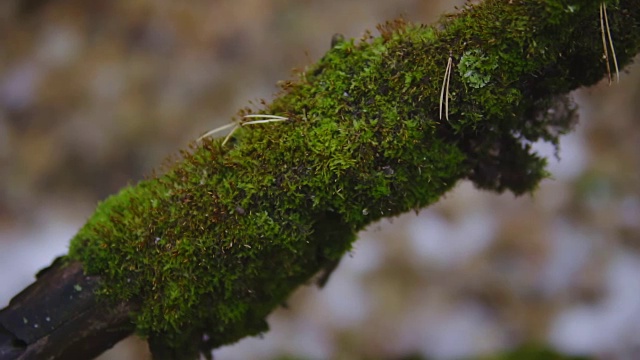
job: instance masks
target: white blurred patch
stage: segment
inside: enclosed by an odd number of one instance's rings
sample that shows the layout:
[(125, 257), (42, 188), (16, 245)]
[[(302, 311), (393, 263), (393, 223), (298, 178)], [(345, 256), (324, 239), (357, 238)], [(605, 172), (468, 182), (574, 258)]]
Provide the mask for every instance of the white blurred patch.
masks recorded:
[(0, 308), (5, 307), (11, 298), (35, 280), (35, 276), (38, 271), (50, 265), (56, 257), (66, 254), (70, 240), (78, 230), (80, 224), (71, 222), (66, 218), (55, 213), (54, 209), (47, 211), (43, 205), (43, 212), (39, 217), (39, 221), (29, 229), (0, 230), (0, 279)]
[(322, 291), (318, 292), (319, 300), (325, 304), (327, 313), (326, 312), (327, 319), (334, 327), (342, 329), (353, 327), (362, 322), (368, 315), (371, 309), (370, 295), (367, 294), (358, 276), (350, 268), (351, 258), (344, 257), (341, 264), (332, 275), (330, 280)]
[(330, 328), (318, 326), (316, 322), (312, 321), (307, 317), (314, 317), (308, 311), (292, 318), (281, 317), (279, 313), (290, 311), (286, 309), (279, 309), (267, 318), (270, 330), (261, 336), (257, 337), (245, 337), (237, 343), (214, 350), (214, 359), (239, 360), (261, 358), (272, 358), (289, 354), (298, 357), (313, 359), (321, 359), (330, 358), (333, 350), (331, 345)]
[(468, 214), (454, 223), (448, 221), (434, 212), (425, 211), (420, 214), (419, 221), (411, 222), (408, 229), (409, 235), (409, 243), (414, 260), (420, 263), (428, 263), (429, 265), (445, 269), (458, 266), (485, 249), (495, 239), (496, 227), (496, 219), (489, 213), (476, 212)]
[(471, 303), (454, 304), (446, 311), (440, 307), (440, 311), (426, 308), (408, 314), (396, 339), (402, 342), (399, 348), (406, 352), (407, 349), (414, 349), (431, 358), (444, 360), (451, 359), (459, 359), (473, 357), (479, 354), (495, 352), (503, 342), (500, 327), (481, 307)]
[(381, 240), (372, 236), (367, 236), (366, 232), (360, 233), (352, 251), (343, 256), (339, 268), (343, 268), (358, 274), (364, 274), (369, 273), (377, 269), (382, 264), (384, 255), (384, 247), (380, 242)]
[(540, 279), (540, 286), (545, 294), (549, 295), (553, 295), (570, 287), (576, 275), (588, 260), (592, 247), (591, 237), (568, 223), (560, 219), (554, 222), (550, 229), (550, 233), (548, 241), (549, 252)]
[(560, 142), (559, 159), (555, 157), (555, 149), (553, 145), (547, 142), (539, 141), (532, 145), (533, 150), (540, 156), (547, 158), (548, 162), (547, 170), (551, 173), (552, 177), (560, 181), (570, 181), (583, 173), (589, 161), (587, 147), (585, 143), (584, 136), (575, 131), (560, 137)]
[(560, 313), (552, 324), (549, 336), (550, 342), (563, 351), (571, 353), (586, 354), (623, 352), (627, 350), (636, 348), (640, 344), (636, 335), (640, 329), (640, 258), (632, 254), (619, 251), (611, 261), (606, 274), (606, 297), (600, 302), (594, 305), (579, 305), (568, 309)]

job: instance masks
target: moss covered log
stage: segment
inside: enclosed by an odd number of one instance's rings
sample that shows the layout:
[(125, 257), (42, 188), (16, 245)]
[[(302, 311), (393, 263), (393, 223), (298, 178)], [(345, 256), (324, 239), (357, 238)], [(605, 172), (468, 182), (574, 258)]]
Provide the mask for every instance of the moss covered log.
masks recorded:
[[(488, 0), (443, 17), (435, 27), (395, 21), (379, 27), (380, 36), (336, 41), (326, 55), (291, 81), (283, 82), (280, 96), (259, 108), (241, 110), (237, 116), (256, 113), (288, 117), (287, 121), (242, 126), (224, 145), (222, 139), (195, 141), (165, 173), (137, 184), (103, 201), (71, 243), (69, 258), (83, 262), (87, 272), (104, 278), (99, 295), (106, 301), (134, 301), (142, 307), (132, 316), (138, 330), (188, 358), (200, 349), (204, 351), (268, 330), (263, 319), (297, 287), (340, 258), (351, 247), (357, 232), (376, 220), (424, 207), (438, 200), (460, 180), (469, 179), (482, 189), (528, 193), (546, 176), (545, 161), (532, 151), (529, 144), (542, 139), (556, 144), (560, 135), (570, 130), (575, 109), (565, 95), (573, 89), (594, 84), (607, 75), (599, 18), (600, 0)], [(607, 1), (609, 24), (619, 65), (628, 64), (640, 47), (640, 3), (636, 0)], [(451, 70), (448, 89), (443, 92), (444, 76), (449, 63)]]

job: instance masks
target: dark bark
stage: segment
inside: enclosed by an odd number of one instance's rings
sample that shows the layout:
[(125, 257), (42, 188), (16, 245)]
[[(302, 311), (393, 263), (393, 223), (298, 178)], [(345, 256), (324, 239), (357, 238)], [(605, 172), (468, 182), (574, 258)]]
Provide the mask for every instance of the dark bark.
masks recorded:
[(37, 274), (37, 280), (13, 298), (8, 306), (0, 311), (0, 360), (25, 359), (91, 359), (108, 349), (133, 332), (134, 328), (129, 315), (135, 308), (135, 304), (122, 302), (115, 304), (97, 301), (95, 291), (99, 285), (101, 278), (94, 276), (85, 276), (81, 262), (66, 263), (63, 259), (56, 259), (52, 265)]

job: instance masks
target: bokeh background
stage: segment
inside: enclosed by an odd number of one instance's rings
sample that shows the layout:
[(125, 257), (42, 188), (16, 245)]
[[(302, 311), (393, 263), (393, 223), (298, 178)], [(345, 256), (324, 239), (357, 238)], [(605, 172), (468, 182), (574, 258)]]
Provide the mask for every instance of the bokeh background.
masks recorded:
[[(640, 67), (630, 66), (616, 86), (600, 85), (574, 93), (581, 109), (576, 131), (563, 138), (557, 160), (550, 145), (538, 144), (536, 149), (549, 156), (552, 179), (545, 180), (531, 197), (480, 192), (464, 181), (434, 207), (369, 226), (323, 290), (310, 286), (295, 291), (287, 305), (270, 316), (271, 332), (215, 351), (216, 359), (273, 359), (278, 358), (325, 359), (400, 358), (415, 354), (435, 359), (453, 359), (490, 354), (534, 341), (571, 354), (586, 354), (605, 359), (634, 359), (640, 351), (640, 126)], [(415, 22), (431, 23), (463, 1), (407, 0), (184, 0), (15, 0), (0, 2), (0, 308), (32, 280), (35, 272), (66, 252), (68, 241), (92, 212), (97, 202), (160, 167), (164, 159), (209, 129), (228, 123), (237, 110), (252, 100), (272, 99), (277, 81), (289, 78), (291, 68), (301, 68), (323, 56), (334, 32), (357, 38), (377, 24), (401, 15)], [(104, 359), (148, 359), (145, 342), (131, 337), (100, 357)]]

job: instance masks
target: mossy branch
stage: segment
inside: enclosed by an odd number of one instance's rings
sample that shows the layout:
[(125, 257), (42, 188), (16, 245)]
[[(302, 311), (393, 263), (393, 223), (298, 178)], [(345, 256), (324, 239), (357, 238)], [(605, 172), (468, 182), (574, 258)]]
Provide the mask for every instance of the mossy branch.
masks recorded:
[[(571, 90), (598, 82), (606, 73), (598, 16), (601, 0), (488, 0), (441, 19), (437, 27), (407, 24), (399, 20), (379, 27), (380, 37), (367, 36), (360, 41), (338, 41), (319, 62), (300, 74), (296, 80), (283, 83), (281, 95), (255, 112), (286, 117), (290, 120), (240, 127), (225, 145), (222, 139), (205, 139), (182, 153), (182, 159), (162, 175), (127, 188), (103, 202), (72, 242), (68, 259), (82, 261), (87, 272), (103, 278), (99, 294), (105, 301), (132, 302), (141, 307), (133, 316), (138, 333), (148, 336), (185, 357), (267, 330), (264, 318), (296, 288), (349, 251), (358, 231), (376, 220), (427, 206), (440, 198), (460, 180), (470, 178), (479, 188), (520, 194), (532, 191), (545, 175), (545, 160), (532, 151), (529, 144), (542, 139), (556, 144), (559, 136), (571, 129), (574, 107), (565, 96)], [(618, 64), (627, 65), (640, 48), (640, 3), (634, 0), (607, 1), (610, 31), (615, 44)], [(442, 92), (443, 78), (449, 63), (448, 91)], [(441, 94), (447, 103), (445, 116), (440, 119)], [(238, 116), (253, 112), (244, 108)]]

